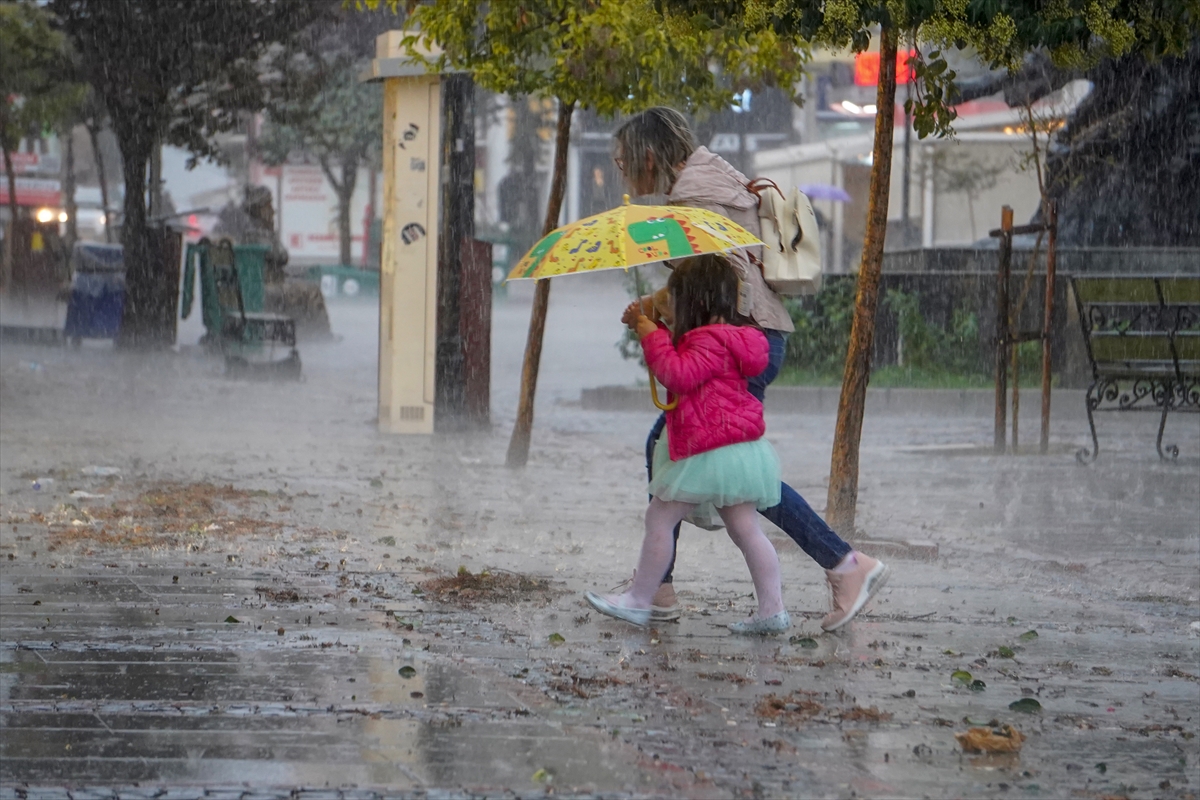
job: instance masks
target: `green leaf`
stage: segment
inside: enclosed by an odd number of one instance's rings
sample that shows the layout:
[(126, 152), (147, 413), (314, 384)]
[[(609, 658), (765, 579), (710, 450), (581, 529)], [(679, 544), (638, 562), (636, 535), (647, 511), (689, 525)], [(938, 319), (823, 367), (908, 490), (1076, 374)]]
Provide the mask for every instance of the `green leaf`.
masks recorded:
[(1101, 773), (1101, 774), (1105, 774), (1107, 770), (1107, 766), (1105, 762), (1100, 762), (1095, 765), (1095, 769)]
[(973, 691), (977, 692), (982, 691), (986, 689), (986, 684), (983, 680), (979, 679), (974, 679), (971, 683), (968, 688)]
[(552, 772), (544, 768), (540, 768), (533, 774), (532, 779), (535, 782), (544, 783), (552, 781), (553, 777)]
[(387, 546), (396, 546), (396, 538), (393, 536), (384, 536), (377, 539), (377, 543)]
[(547, 638), (549, 643), (552, 645), (557, 646), (564, 644), (566, 640), (561, 634), (557, 633), (551, 633)]
[(988, 720), (977, 720), (967, 716), (963, 718), (963, 722), (968, 725), (976, 727), (996, 727), (999, 725), (999, 721), (994, 719)]
[(399, 676), (405, 679), (412, 679), (417, 673), (416, 669), (410, 665), (406, 665), (399, 668), (398, 672)]
[(951, 678), (952, 681), (965, 685), (969, 685), (973, 678), (970, 672), (963, 670), (957, 670), (952, 673)]
[(1027, 697), (1015, 701), (1009, 704), (1009, 709), (1013, 711), (1024, 713), (1040, 713), (1042, 709), (1041, 704), (1035, 698)]
[(1039, 636), (1036, 630), (1031, 629), (1017, 637), (1022, 641), (1027, 641), (1025, 642), (1036, 640)]
[(818, 643), (814, 638), (805, 636), (792, 636), (789, 640), (790, 644), (798, 646), (805, 649), (814, 649), (818, 647)]
[(235, 616), (229, 615), (224, 620), (225, 623), (236, 624), (240, 622)]
[(1015, 653), (1013, 649), (1007, 646), (1001, 646), (997, 649), (1000, 657), (1010, 659), (1014, 657)]

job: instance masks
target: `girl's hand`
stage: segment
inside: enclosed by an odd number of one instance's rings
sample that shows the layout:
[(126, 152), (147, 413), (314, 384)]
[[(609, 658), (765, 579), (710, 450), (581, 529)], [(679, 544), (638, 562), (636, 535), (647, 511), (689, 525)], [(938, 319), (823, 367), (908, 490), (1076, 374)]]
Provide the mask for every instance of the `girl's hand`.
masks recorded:
[(644, 315), (638, 315), (636, 322), (636, 332), (641, 340), (658, 330), (658, 325), (654, 322)]
[(639, 301), (635, 301), (630, 303), (624, 311), (621, 318), (621, 322), (631, 328), (635, 328), (638, 316), (641, 314)]

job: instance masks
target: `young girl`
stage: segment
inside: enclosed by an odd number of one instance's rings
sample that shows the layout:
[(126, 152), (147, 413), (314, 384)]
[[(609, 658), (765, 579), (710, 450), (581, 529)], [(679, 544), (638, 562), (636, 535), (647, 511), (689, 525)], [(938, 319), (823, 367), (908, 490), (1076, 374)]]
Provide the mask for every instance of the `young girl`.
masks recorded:
[(674, 550), (673, 529), (698, 505), (710, 502), (721, 516), (729, 535), (746, 559), (758, 601), (757, 614), (728, 626), (737, 634), (766, 634), (787, 631), (791, 622), (782, 600), (778, 556), (758, 524), (757, 511), (780, 503), (780, 465), (772, 446), (762, 438), (765, 428), (762, 404), (748, 391), (747, 380), (765, 370), (770, 349), (765, 335), (756, 327), (741, 324), (737, 313), (738, 277), (724, 256), (707, 255), (678, 261), (667, 284), (674, 313), (674, 335), (641, 314), (637, 303), (626, 310), (623, 321), (637, 330), (649, 369), (679, 402), (666, 416), (666, 435), (657, 442), (641, 554), (631, 587), (625, 594), (603, 596), (587, 593), (588, 602), (602, 613), (644, 626), (650, 618), (652, 600), (671, 562)]

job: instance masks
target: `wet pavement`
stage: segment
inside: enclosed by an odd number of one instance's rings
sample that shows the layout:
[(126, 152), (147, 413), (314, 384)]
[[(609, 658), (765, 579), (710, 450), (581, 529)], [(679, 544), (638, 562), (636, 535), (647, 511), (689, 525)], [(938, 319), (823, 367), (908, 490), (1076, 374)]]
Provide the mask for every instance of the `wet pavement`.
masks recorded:
[[(138, 360), (99, 347), (74, 351), (5, 344), (0, 363), (0, 798), (116, 796), (374, 797), (388, 791), (412, 796), (971, 797), (1196, 797), (1200, 780), (1200, 431), (1195, 415), (1168, 423), (1180, 462), (1160, 463), (1153, 449), (1154, 415), (1107, 415), (1100, 420), (1104, 456), (1091, 468), (1074, 464), (1073, 449), (1087, 441), (1082, 409), (1056, 407), (1051, 456), (994, 457), (977, 447), (990, 439), (990, 418), (922, 415), (868, 418), (864, 431), (860, 527), (868, 540), (924, 541), (938, 547), (936, 561), (895, 560), (895, 578), (867, 614), (836, 636), (817, 628), (827, 602), (820, 569), (775, 530), (794, 625), (791, 637), (743, 641), (723, 628), (752, 607), (748, 576), (724, 534), (685, 530), (676, 575), (685, 618), (644, 632), (597, 616), (580, 601), (583, 589), (609, 588), (628, 576), (640, 537), (641, 442), (651, 414), (583, 411), (579, 389), (637, 378), (612, 346), (620, 332), (594, 306), (620, 306), (620, 286), (582, 281), (556, 285), (531, 463), (516, 473), (502, 467), (511, 418), (526, 309), (519, 297), (496, 309), (493, 431), (415, 439), (380, 436), (374, 432), (373, 315), (362, 305), (330, 308), (341, 343), (303, 347), (307, 380), (297, 385), (232, 383), (196, 352)], [(821, 507), (833, 420), (831, 414), (771, 414), (767, 424), (790, 482)], [(991, 723), (1011, 724), (1027, 737), (1018, 755), (964, 755), (953, 734)], [(430, 580), (452, 581), (458, 570), (545, 581), (494, 594), (439, 593)], [(118, 478), (83, 475), (92, 464), (119, 468)], [(1041, 709), (1026, 714), (1009, 706), (1031, 698)]]

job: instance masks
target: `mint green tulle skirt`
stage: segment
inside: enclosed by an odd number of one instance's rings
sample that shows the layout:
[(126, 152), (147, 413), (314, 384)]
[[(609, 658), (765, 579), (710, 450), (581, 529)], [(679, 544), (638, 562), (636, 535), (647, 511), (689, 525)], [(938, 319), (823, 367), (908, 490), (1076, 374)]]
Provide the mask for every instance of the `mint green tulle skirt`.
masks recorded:
[(724, 446), (676, 461), (669, 459), (668, 435), (665, 429), (655, 446), (653, 462), (653, 477), (649, 484), (649, 494), (662, 500), (684, 502), (721, 508), (751, 502), (761, 511), (778, 505), (781, 497), (781, 469), (775, 449), (764, 439)]

